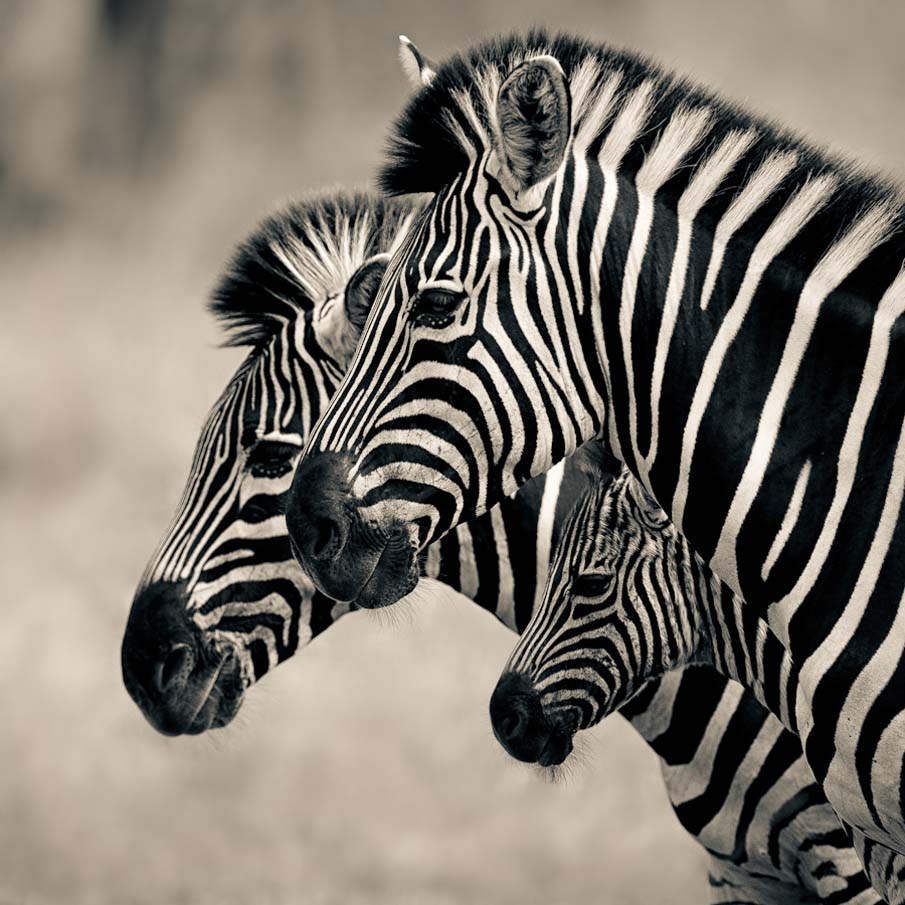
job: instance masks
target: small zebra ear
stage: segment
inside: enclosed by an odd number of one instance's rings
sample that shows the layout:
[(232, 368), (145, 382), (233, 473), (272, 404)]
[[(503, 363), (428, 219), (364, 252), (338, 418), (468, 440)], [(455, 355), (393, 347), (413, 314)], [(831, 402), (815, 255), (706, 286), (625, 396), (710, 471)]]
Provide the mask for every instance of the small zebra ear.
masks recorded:
[(436, 65), (421, 54), (412, 42), (405, 35), (399, 35), (399, 57), (402, 68), (412, 87), (417, 90), (430, 84), (435, 75)]
[(575, 453), (574, 458), (577, 468), (597, 482), (607, 482), (613, 480), (621, 474), (623, 467), (623, 463), (611, 453), (607, 444), (602, 439), (593, 439), (588, 441)]
[(387, 267), (389, 255), (381, 254), (371, 257), (366, 261), (354, 272), (347, 285), (345, 292), (345, 309), (347, 317), (357, 334), (361, 333), (377, 294), (382, 279)]
[(670, 518), (636, 478), (632, 483), (632, 494), (636, 502), (640, 518), (649, 529), (661, 532), (672, 525)]
[(496, 105), (496, 130), (500, 148), (501, 164), (518, 191), (531, 188), (554, 174), (563, 162), (571, 133), (571, 96), (568, 82), (558, 61), (550, 56), (539, 56), (522, 63), (509, 74), (499, 89)]

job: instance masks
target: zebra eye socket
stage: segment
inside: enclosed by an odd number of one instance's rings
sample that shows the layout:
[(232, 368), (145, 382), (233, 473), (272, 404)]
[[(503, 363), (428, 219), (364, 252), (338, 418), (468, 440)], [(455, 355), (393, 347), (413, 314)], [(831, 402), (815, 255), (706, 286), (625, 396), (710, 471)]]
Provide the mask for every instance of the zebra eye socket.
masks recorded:
[(258, 495), (253, 497), (244, 504), (239, 514), (240, 518), (247, 523), (256, 524), (282, 514), (281, 497), (273, 495)]
[(246, 468), (254, 477), (267, 478), (279, 478), (294, 470), (295, 461), (301, 451), (299, 447), (293, 444), (274, 440), (260, 440), (252, 446), (248, 453), (246, 460)]
[(612, 576), (597, 574), (592, 574), (580, 575), (573, 580), (571, 589), (573, 596), (585, 598), (598, 598), (604, 596), (610, 589), (612, 585)]
[(418, 325), (439, 329), (450, 325), (453, 321), (456, 310), (465, 298), (465, 294), (438, 288), (421, 290), (416, 297), (413, 309), (413, 318)]

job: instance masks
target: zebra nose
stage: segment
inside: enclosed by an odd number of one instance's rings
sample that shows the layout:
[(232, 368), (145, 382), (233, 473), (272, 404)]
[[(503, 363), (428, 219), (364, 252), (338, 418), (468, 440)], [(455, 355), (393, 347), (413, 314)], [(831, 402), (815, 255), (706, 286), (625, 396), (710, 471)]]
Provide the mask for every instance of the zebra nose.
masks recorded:
[(528, 678), (519, 672), (505, 672), (499, 681), (490, 699), (490, 717), (495, 736), (507, 752), (516, 759), (527, 762), (537, 762), (547, 743), (549, 736), (539, 695)]
[(347, 534), (347, 520), (337, 513), (323, 513), (304, 529), (297, 533), (295, 542), (300, 544), (304, 553), (313, 560), (330, 562), (335, 560), (344, 547)]

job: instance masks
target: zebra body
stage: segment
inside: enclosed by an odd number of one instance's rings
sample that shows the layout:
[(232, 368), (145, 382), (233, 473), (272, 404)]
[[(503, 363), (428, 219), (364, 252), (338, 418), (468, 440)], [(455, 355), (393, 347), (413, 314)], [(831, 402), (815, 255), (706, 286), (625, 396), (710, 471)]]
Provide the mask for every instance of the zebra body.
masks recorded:
[[(411, 209), (402, 204), (388, 207), (366, 196), (339, 196), (292, 206), (267, 222), (241, 248), (217, 293), (217, 310), (233, 324), (233, 339), (251, 345), (251, 352), (212, 411), (202, 431), (180, 508), (141, 582), (123, 643), (123, 670), (127, 686), (154, 726), (169, 732), (198, 731), (230, 722), (249, 687), (277, 664), (298, 652), (352, 608), (319, 594), (292, 557), (284, 521), (279, 518), (291, 474), (312, 423), (337, 382), (353, 340), (347, 318), (363, 266), (391, 248)], [(802, 839), (822, 837), (833, 812), (817, 792), (804, 806), (799, 791), (813, 785), (799, 754), (785, 762), (749, 760), (731, 767), (731, 786), (712, 795), (714, 819), (703, 819), (688, 795), (721, 774), (713, 753), (727, 728), (762, 711), (748, 693), (713, 671), (701, 668), (653, 681), (624, 713), (660, 756), (671, 801), (680, 821), (711, 853), (714, 901), (762, 903), (813, 901), (808, 871), (800, 868)], [(466, 593), (516, 633), (530, 620), (565, 513), (587, 482), (568, 462), (566, 467), (526, 486), (516, 498), (474, 523), (459, 526), (430, 549), (421, 564), (425, 572)], [(822, 865), (823, 888), (845, 887), (848, 897), (837, 900), (865, 905), (878, 900), (851, 868), (854, 851), (834, 837), (809, 848)], [(771, 770), (787, 792), (735, 822), (732, 808)], [(226, 658), (229, 665), (208, 691), (211, 702), (187, 713), (176, 698), (192, 697), (209, 664)], [(789, 814), (788, 826), (774, 832), (770, 813)], [(772, 733), (795, 740), (764, 712)], [(769, 840), (769, 869), (758, 853), (761, 840)]]
[[(689, 666), (650, 681), (620, 710), (658, 755), (671, 805), (681, 824), (710, 854), (709, 883), (712, 903), (784, 903), (827, 902), (866, 905), (885, 901), (871, 885), (848, 835), (810, 773), (798, 738), (789, 731), (745, 689), (704, 666)], [(888, 881), (878, 865), (880, 881)]]
[[(568, 38), (533, 34), (486, 42), (436, 68), (396, 124), (382, 181), (392, 192), (432, 192), (433, 198), (394, 255), (349, 372), (315, 429), (295, 479), (306, 494), (290, 497), (287, 519), (302, 565), (325, 593), (344, 575), (343, 594), (364, 606), (385, 605), (415, 585), (415, 550), (490, 506), (600, 432), (702, 556), (788, 649), (800, 677), (795, 717), (810, 765), (840, 815), (877, 842), (905, 852), (902, 773), (905, 756), (905, 526), (901, 506), (905, 484), (905, 237), (898, 192), (632, 55)], [(333, 542), (315, 550), (307, 527), (313, 517)], [(381, 555), (391, 537), (395, 555)]]

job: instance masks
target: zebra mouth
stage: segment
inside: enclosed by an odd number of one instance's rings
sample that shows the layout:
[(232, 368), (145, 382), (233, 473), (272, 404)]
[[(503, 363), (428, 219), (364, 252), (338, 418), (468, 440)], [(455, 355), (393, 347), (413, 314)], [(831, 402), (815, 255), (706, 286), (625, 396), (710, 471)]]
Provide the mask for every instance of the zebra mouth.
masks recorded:
[(391, 535), (376, 561), (370, 574), (354, 602), (356, 606), (365, 609), (376, 609), (391, 605), (414, 590), (419, 578), (418, 558), (406, 532), (399, 530)]
[(231, 650), (221, 656), (210, 681), (201, 684), (195, 704), (195, 712), (182, 734), (197, 735), (211, 729), (223, 728), (231, 722), (241, 707), (244, 695), (244, 686), (238, 657)]
[(543, 767), (553, 767), (562, 764), (571, 753), (573, 749), (572, 734), (567, 732), (554, 732), (548, 738), (537, 758), (536, 763)]

